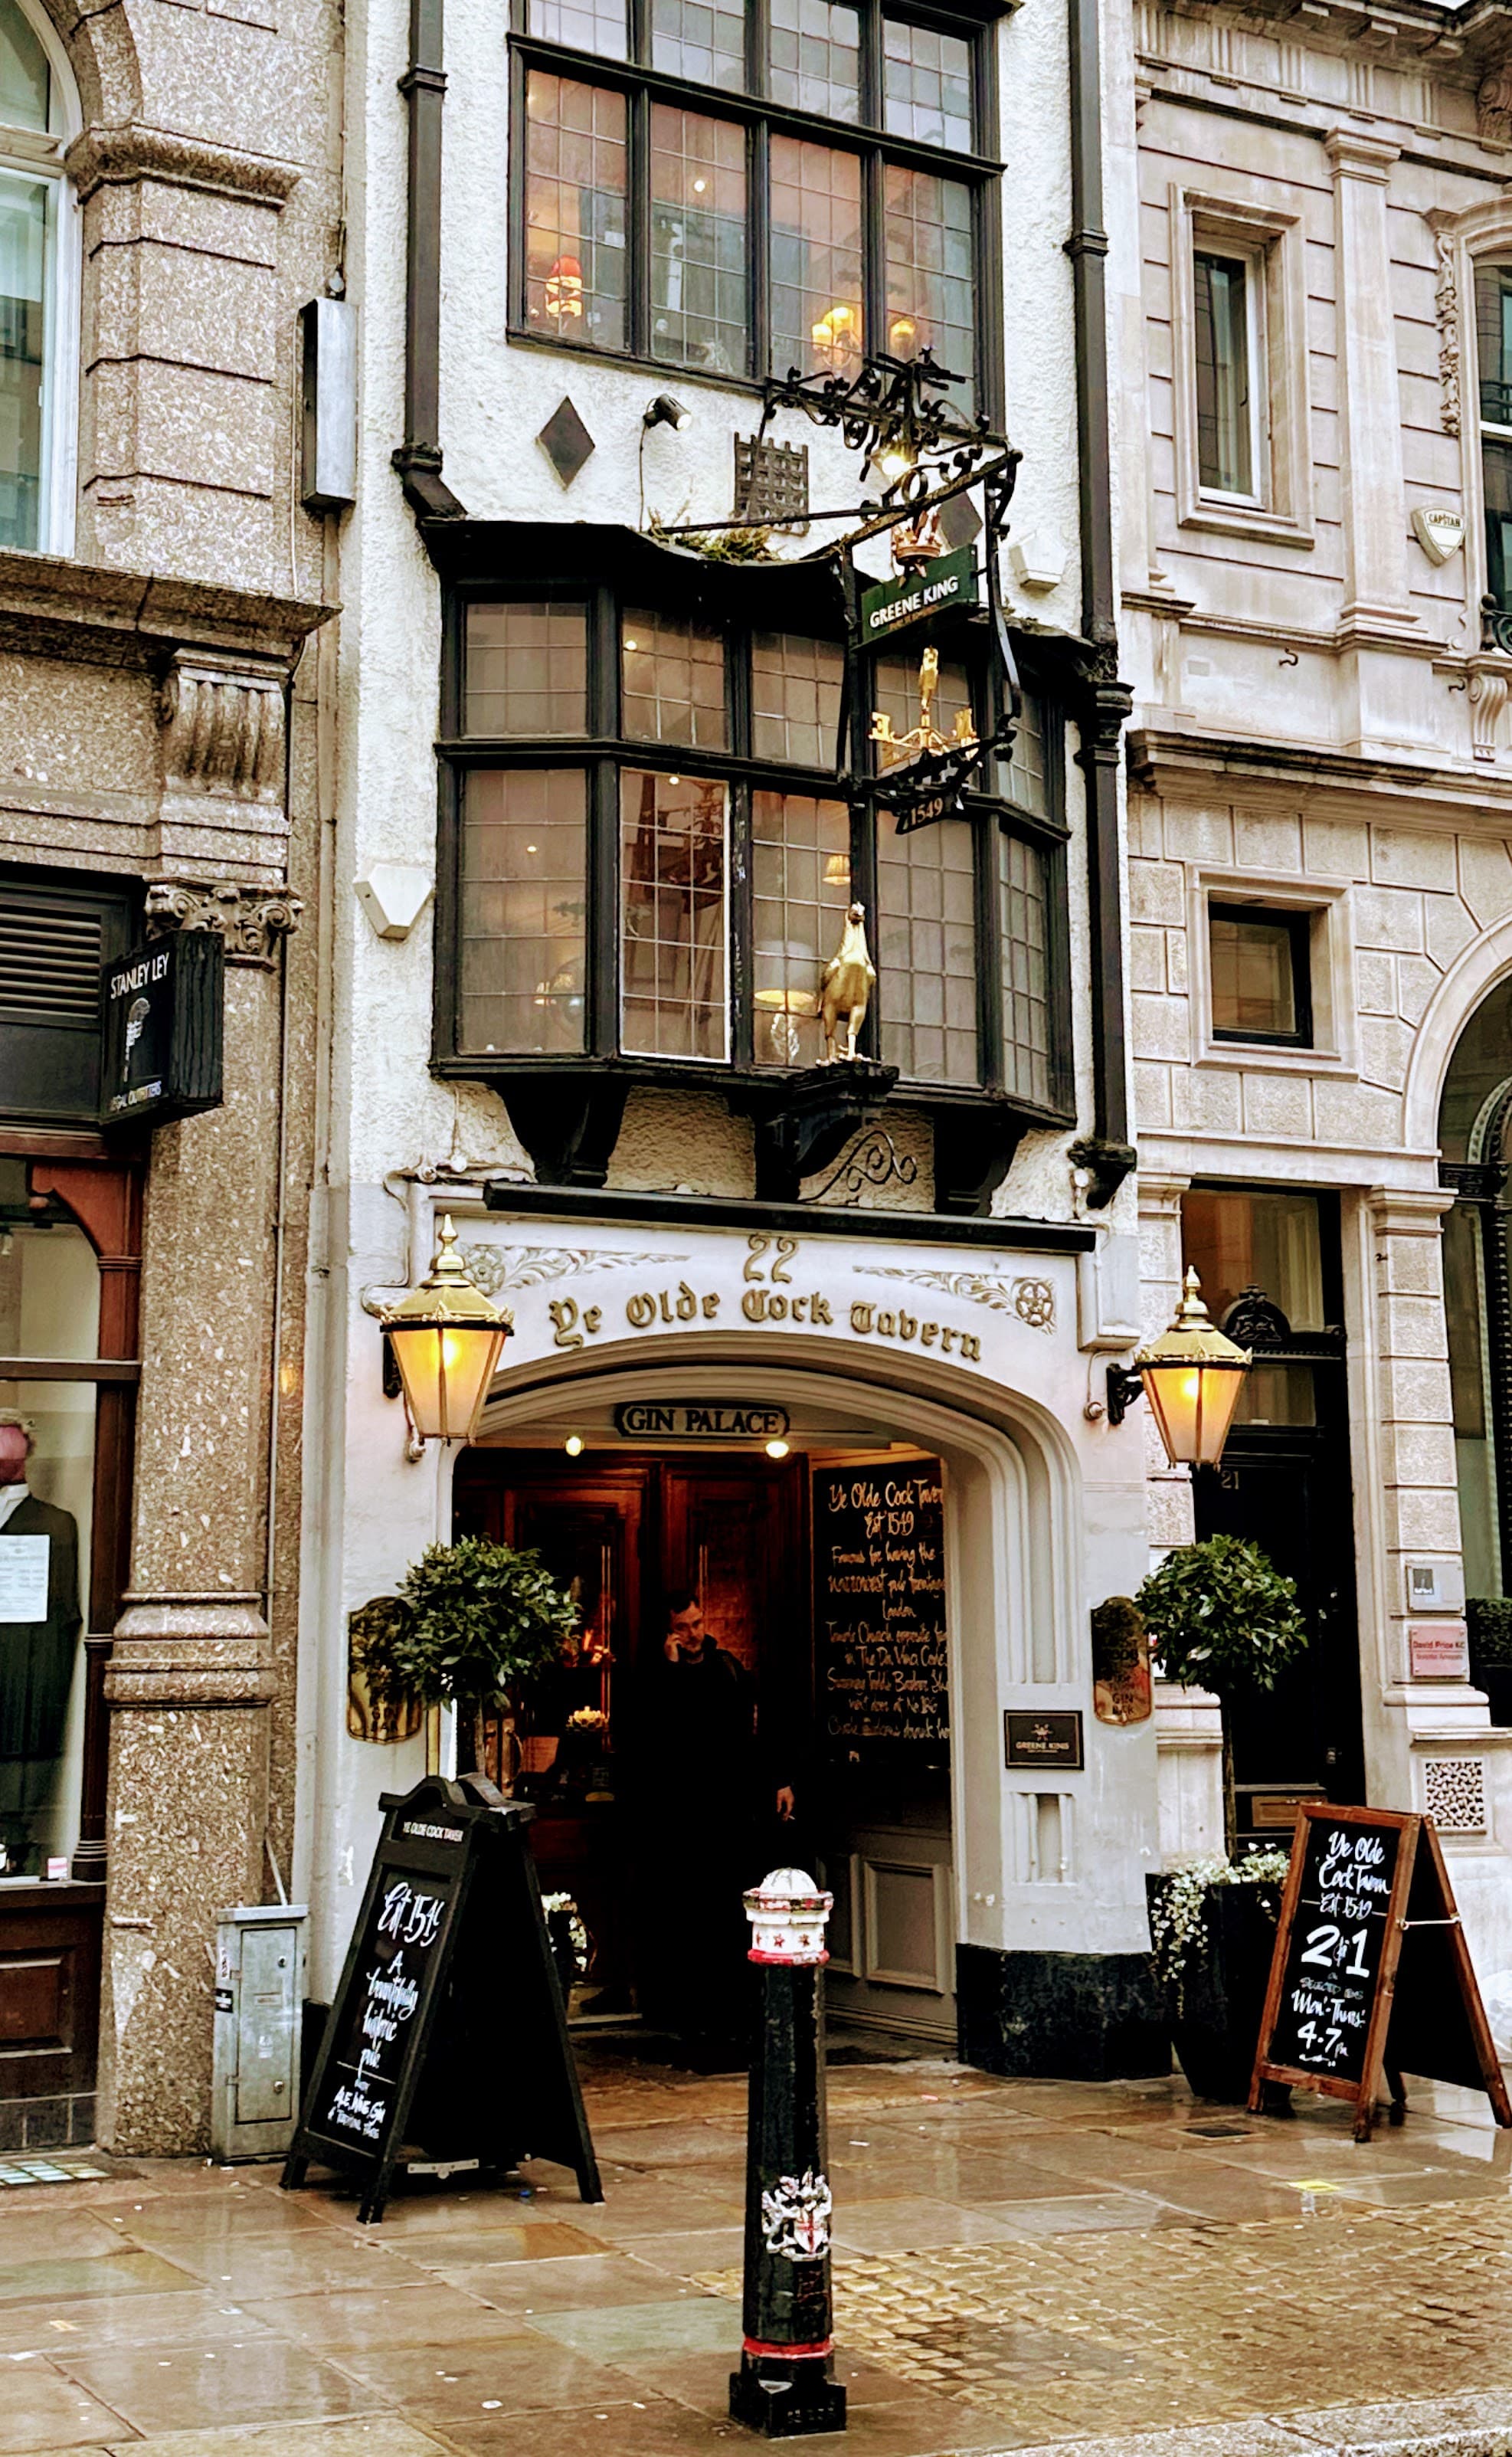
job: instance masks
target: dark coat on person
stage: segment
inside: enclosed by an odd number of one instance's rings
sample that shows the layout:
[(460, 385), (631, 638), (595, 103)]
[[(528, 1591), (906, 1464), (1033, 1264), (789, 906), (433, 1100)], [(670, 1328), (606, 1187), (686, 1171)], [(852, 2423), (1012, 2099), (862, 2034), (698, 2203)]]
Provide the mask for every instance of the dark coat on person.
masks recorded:
[(0, 1622), (0, 1762), (56, 1760), (61, 1750), (80, 1622), (77, 1524), (72, 1514), (29, 1494), (0, 1529), (0, 1538), (45, 1536), (50, 1543), (47, 1618), (35, 1622)]

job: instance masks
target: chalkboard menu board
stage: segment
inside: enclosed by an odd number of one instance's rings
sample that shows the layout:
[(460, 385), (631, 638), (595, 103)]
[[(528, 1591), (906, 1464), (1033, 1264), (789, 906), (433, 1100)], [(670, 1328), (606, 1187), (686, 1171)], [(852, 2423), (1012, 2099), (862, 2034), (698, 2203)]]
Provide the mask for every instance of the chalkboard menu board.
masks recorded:
[(830, 1752), (862, 1753), (919, 1744), (938, 1753), (949, 1744), (949, 1695), (942, 1477), (938, 1459), (912, 1460), (816, 1472), (813, 1487), (813, 1517), (818, 1711), (821, 1733)]
[(396, 2167), (408, 2160), (502, 2170), (530, 2154), (573, 2166), (585, 2201), (602, 2199), (536, 1877), (524, 1833), (534, 1809), (505, 1801), (486, 1779), (471, 1775), (459, 1783), (428, 1776), (407, 1795), (384, 1795), (385, 1822), (282, 2183), (296, 2188), (312, 2161), (356, 2173), (363, 2184), (362, 2222), (380, 2219)]
[(1433, 1821), (1411, 1813), (1308, 1804), (1298, 1812), (1250, 2096), (1251, 2111), (1261, 2109), (1266, 2082), (1284, 2082), (1356, 2100), (1356, 2137), (1368, 2139), (1383, 2083), (1391, 2092), (1393, 2123), (1400, 2121), (1406, 2106), (1403, 2071), (1487, 2092), (1499, 2124), (1512, 2124), (1511, 2112)]
[(1301, 1830), (1301, 1867), (1270, 2053), (1274, 2060), (1307, 2074), (1339, 2078), (1358, 2090), (1364, 2076), (1372, 2015), (1392, 1930), (1390, 1917), (1401, 1833), (1399, 1827), (1378, 1827), (1323, 1816), (1306, 1820)]

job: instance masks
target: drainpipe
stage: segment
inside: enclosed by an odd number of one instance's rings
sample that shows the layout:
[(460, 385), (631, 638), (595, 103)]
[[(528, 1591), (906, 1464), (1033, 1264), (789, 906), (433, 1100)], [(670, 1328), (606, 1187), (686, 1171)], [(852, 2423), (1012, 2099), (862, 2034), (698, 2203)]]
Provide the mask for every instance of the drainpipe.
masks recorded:
[(439, 325), (442, 172), (442, 115), (446, 80), (443, 69), (443, 0), (411, 0), (409, 65), (398, 83), (408, 111), (408, 162), (405, 365), (405, 441), (393, 454), (393, 465), (402, 477), (404, 496), (421, 524), (465, 519), (465, 508), (441, 481), (442, 455), (439, 443)]
[(1085, 774), (1094, 1112), (1093, 1134), (1073, 1146), (1071, 1158), (1090, 1172), (1089, 1208), (1104, 1208), (1137, 1160), (1129, 1137), (1121, 853), (1117, 791), (1122, 728), (1132, 709), (1132, 692), (1116, 674), (1115, 574), (1110, 477), (1109, 384), (1101, 158), (1102, 141), (1098, 0), (1069, 0), (1072, 188), (1072, 232), (1065, 246), (1073, 269), (1083, 635), (1090, 645), (1077, 720), (1082, 743), (1076, 758)]

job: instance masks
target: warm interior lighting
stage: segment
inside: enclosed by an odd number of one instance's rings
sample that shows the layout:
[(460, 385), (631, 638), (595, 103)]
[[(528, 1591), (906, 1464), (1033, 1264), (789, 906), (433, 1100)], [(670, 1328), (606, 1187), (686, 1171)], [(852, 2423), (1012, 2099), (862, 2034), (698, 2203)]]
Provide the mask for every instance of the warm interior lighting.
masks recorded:
[(554, 260), (546, 277), (544, 304), (548, 315), (563, 320), (582, 317), (583, 313), (583, 279), (580, 259), (564, 254)]
[(914, 354), (917, 343), (917, 326), (914, 319), (906, 315), (899, 315), (891, 320), (889, 330), (889, 348), (893, 355), (908, 359)]
[(568, 1456), (575, 1457), (581, 1456), (584, 1447), (583, 1438), (575, 1433), (565, 1437), (564, 1450)]
[(765, 1446), (766, 1456), (776, 1461), (789, 1456), (789, 1445), (787, 1440), (777, 1437), (767, 1441)]
[(1171, 1463), (1216, 1465), (1220, 1459), (1251, 1355), (1212, 1324), (1201, 1296), (1197, 1271), (1189, 1268), (1181, 1302), (1171, 1326), (1134, 1360)]
[(438, 1249), (428, 1278), (381, 1317), (399, 1373), (412, 1427), (418, 1439), (470, 1440), (504, 1341), (512, 1329), (511, 1319), (476, 1286), (456, 1251), (456, 1233), (449, 1214), (441, 1220)]
[(837, 371), (849, 363), (861, 354), (861, 311), (857, 305), (836, 302), (811, 325), (811, 341), (816, 354)]
[(850, 863), (848, 854), (836, 852), (827, 857), (824, 874), (825, 884), (848, 888), (850, 881)]

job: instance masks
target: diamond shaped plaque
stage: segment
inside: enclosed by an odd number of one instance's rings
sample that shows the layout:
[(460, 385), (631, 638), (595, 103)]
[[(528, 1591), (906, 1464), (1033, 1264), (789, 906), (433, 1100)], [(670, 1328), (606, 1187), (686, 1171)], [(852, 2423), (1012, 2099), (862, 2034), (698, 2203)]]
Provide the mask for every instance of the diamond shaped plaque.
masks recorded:
[(564, 488), (569, 487), (596, 448), (595, 442), (568, 395), (564, 396), (536, 439), (550, 462)]

